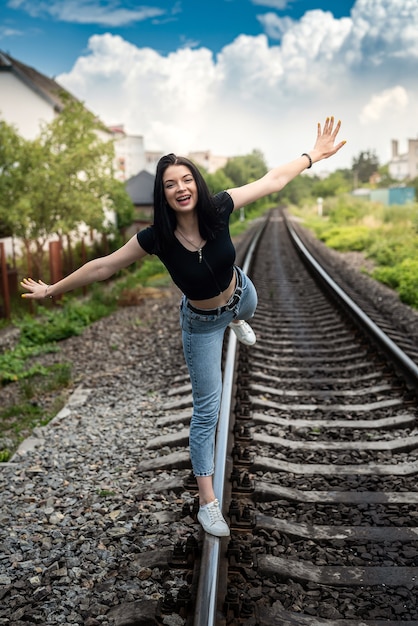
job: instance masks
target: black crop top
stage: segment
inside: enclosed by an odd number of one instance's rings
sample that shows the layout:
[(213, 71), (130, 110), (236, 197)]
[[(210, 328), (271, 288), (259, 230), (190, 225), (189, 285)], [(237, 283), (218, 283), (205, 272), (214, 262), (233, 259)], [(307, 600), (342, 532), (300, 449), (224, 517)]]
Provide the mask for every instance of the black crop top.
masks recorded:
[[(170, 274), (174, 282), (187, 297), (192, 300), (205, 300), (216, 296), (228, 287), (232, 279), (236, 252), (229, 233), (229, 219), (234, 207), (232, 197), (224, 191), (217, 194), (213, 198), (222, 220), (221, 230), (217, 232), (215, 239), (207, 241), (202, 250), (202, 261), (199, 263), (199, 253), (195, 251), (188, 251), (176, 238), (165, 252), (158, 255)], [(137, 238), (141, 247), (149, 254), (155, 254), (155, 239), (154, 226), (152, 225), (137, 233)]]

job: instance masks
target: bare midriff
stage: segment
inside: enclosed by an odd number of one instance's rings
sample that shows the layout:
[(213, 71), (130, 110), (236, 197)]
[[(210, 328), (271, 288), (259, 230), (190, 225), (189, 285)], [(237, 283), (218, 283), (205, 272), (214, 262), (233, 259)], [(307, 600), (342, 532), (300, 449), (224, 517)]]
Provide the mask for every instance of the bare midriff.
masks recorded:
[(203, 310), (207, 309), (208, 310), (223, 306), (228, 302), (234, 293), (236, 286), (236, 275), (234, 270), (232, 279), (227, 289), (216, 296), (212, 298), (207, 299), (203, 300), (193, 300), (189, 299), (190, 304), (191, 304), (195, 307)]

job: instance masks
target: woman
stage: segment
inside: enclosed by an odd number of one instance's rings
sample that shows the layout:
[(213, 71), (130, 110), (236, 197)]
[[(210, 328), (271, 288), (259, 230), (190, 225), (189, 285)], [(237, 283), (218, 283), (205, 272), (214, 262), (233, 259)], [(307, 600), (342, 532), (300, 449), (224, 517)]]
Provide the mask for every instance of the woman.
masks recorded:
[(332, 117), (326, 119), (323, 129), (318, 125), (316, 143), (311, 151), (284, 165), (271, 170), (259, 180), (212, 196), (197, 168), (188, 160), (171, 154), (161, 158), (157, 167), (154, 191), (154, 224), (135, 235), (122, 247), (110, 255), (90, 261), (65, 278), (52, 285), (24, 278), (20, 285), (28, 291), (22, 297), (38, 299), (55, 296), (91, 283), (105, 279), (148, 254), (157, 254), (167, 268), (173, 280), (183, 293), (180, 314), (184, 354), (189, 369), (193, 396), (193, 412), (190, 428), (190, 452), (192, 465), (198, 486), (200, 506), (198, 518), (205, 531), (216, 536), (228, 536), (230, 532), (213, 489), (215, 435), (222, 389), (221, 362), (223, 336), (226, 328), (231, 327), (241, 342), (251, 346), (256, 340), (254, 333), (245, 321), (253, 316), (257, 302), (256, 290), (248, 277), (235, 264), (235, 251), (229, 235), (229, 217), (232, 212), (260, 198), (279, 191), (290, 181), (314, 163), (333, 155), (344, 145), (345, 141), (334, 144), (341, 125)]

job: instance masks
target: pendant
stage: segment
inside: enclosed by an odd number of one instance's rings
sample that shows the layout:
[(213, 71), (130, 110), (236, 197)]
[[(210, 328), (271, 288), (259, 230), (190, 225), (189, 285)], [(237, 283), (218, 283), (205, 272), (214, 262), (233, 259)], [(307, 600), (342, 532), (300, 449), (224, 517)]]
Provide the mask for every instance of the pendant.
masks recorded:
[(199, 259), (199, 263), (203, 262), (202, 261), (202, 248), (199, 248), (198, 251)]

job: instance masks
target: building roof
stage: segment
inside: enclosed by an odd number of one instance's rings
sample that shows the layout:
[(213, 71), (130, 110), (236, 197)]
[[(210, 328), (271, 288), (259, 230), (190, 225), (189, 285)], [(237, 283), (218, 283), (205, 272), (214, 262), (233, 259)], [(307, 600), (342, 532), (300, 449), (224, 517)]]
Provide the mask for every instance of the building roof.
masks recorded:
[(73, 98), (73, 96), (54, 80), (42, 74), (33, 68), (26, 65), (0, 50), (0, 72), (11, 72), (23, 82), (31, 89), (44, 99), (59, 113), (62, 109), (64, 104), (60, 97), (60, 93), (64, 92)]
[(134, 205), (153, 205), (153, 193), (155, 176), (147, 171), (143, 170), (126, 181), (125, 186), (126, 190)]

